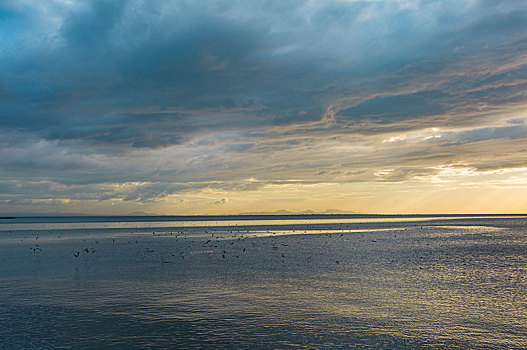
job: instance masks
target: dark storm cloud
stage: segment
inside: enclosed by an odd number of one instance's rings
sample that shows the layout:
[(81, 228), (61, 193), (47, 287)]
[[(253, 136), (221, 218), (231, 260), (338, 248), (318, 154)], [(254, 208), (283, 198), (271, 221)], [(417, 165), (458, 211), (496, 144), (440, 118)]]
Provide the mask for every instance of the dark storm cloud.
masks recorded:
[[(52, 37), (53, 45), (36, 45), (17, 57), (8, 57), (6, 63), (9, 73), (6, 78), (9, 94), (2, 108), (6, 117), (2, 127), (29, 130), (49, 139), (76, 139), (97, 144), (110, 142), (138, 147), (155, 147), (181, 143), (198, 130), (204, 128), (208, 130), (265, 125), (290, 121), (289, 114), (301, 109), (309, 111), (302, 118), (318, 118), (323, 109), (310, 94), (295, 91), (292, 87), (297, 79), (304, 76), (311, 63), (291, 62), (281, 66), (269, 60), (264, 50), (275, 45), (269, 35), (269, 24), (253, 21), (224, 18), (200, 11), (197, 4), (188, 9), (174, 2), (168, 9), (161, 9), (161, 4), (146, 5), (141, 3), (94, 1), (81, 3), (76, 8), (64, 10), (63, 21)], [(168, 18), (164, 18), (164, 10), (170, 12)]]
[[(148, 202), (186, 191), (210, 188), (236, 191), (251, 190), (293, 179), (305, 184), (327, 181), (399, 181), (433, 174), (432, 165), (472, 159), (483, 167), (491, 166), (477, 144), (520, 141), (527, 137), (521, 112), (527, 103), (527, 3), (516, 1), (293, 1), (289, 2), (217, 1), (43, 1), (4, 1), (0, 5), (0, 120), (1, 192), (10, 196), (111, 199)], [(416, 131), (428, 128), (445, 128), (442, 139), (420, 145), (400, 143), (382, 144), (383, 135)], [(522, 147), (515, 143), (510, 155), (521, 161), (496, 157), (497, 164), (522, 166)], [(37, 190), (27, 184), (41, 181), (53, 185)], [(370, 153), (346, 153), (344, 144)], [(376, 176), (384, 166), (396, 169)], [(116, 190), (113, 184), (135, 183)], [(463, 146), (457, 154), (449, 148)], [(505, 127), (497, 119), (511, 121)], [(246, 181), (256, 176), (264, 181)]]
[[(332, 2), (311, 10), (310, 15), (300, 15), (307, 3), (298, 2), (293, 5), (246, 5), (233, 15), (239, 4), (232, 2), (213, 2), (208, 6), (183, 2), (130, 2), (86, 1), (70, 7), (56, 5), (57, 30), (21, 50), (21, 56), (5, 55), (7, 95), (2, 107), (5, 117), (3, 127), (30, 130), (48, 139), (77, 139), (97, 144), (111, 142), (139, 147), (155, 147), (183, 143), (197, 131), (291, 123), (320, 119), (331, 99), (352, 96), (358, 97), (369, 91), (378, 95), (349, 108), (342, 109), (338, 115), (357, 123), (367, 120), (384, 123), (438, 114), (456, 108), (466, 100), (467, 93), (448, 94), (454, 84), (459, 90), (506, 80), (505, 72), (457, 78), (431, 90), (397, 93), (420, 82), (441, 79), (451, 71), (462, 70), (482, 55), (488, 60), (477, 64), (498, 65), (497, 52), (501, 60), (518, 55), (518, 51), (525, 50), (525, 7), (515, 3), (502, 4), (501, 17), (490, 11), (501, 7), (482, 4), (467, 10), (476, 11), (473, 19), (462, 18), (468, 13), (449, 12), (441, 2), (428, 10), (423, 3), (415, 9), (371, 2)], [(477, 102), (489, 97), (493, 103), (507, 103), (519, 89), (515, 87), (502, 93), (480, 91), (472, 93), (472, 100)], [(32, 13), (27, 7), (12, 7), (10, 17), (19, 16), (21, 21)], [(432, 16), (436, 24), (427, 27), (418, 16)], [(521, 66), (518, 73), (525, 75), (525, 67)], [(252, 15), (251, 10), (261, 12), (261, 16)], [(367, 20), (360, 18), (368, 15), (374, 18)], [(385, 29), (375, 28), (381, 22)]]

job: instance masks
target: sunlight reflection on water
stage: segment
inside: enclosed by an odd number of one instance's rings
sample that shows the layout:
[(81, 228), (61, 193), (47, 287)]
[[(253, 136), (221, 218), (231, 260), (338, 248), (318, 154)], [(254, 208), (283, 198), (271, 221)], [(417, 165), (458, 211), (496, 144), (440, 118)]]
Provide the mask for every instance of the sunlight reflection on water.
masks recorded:
[[(333, 218), (311, 219), (307, 218), (295, 219), (283, 219), (275, 220), (271, 219), (255, 220), (244, 219), (232, 220), (169, 220), (167, 219), (158, 221), (154, 218), (143, 217), (145, 219), (131, 217), (123, 217), (119, 220), (113, 221), (97, 220), (97, 217), (86, 217), (90, 220), (82, 221), (82, 217), (44, 217), (40, 223), (37, 217), (16, 218), (9, 220), (0, 221), (0, 231), (29, 230), (49, 230), (92, 229), (100, 228), (109, 229), (115, 228), (122, 229), (145, 228), (183, 228), (200, 227), (253, 226), (298, 225), (332, 224), (373, 223), (387, 223), (416, 222), (436, 220), (460, 220), (470, 218), (461, 216), (451, 217), (447, 216), (437, 217), (421, 217), (388, 216), (386, 217), (358, 218)], [(499, 216), (499, 218), (508, 218), (505, 216)], [(491, 219), (494, 217), (490, 216), (486, 219)], [(131, 218), (134, 220), (127, 221)]]

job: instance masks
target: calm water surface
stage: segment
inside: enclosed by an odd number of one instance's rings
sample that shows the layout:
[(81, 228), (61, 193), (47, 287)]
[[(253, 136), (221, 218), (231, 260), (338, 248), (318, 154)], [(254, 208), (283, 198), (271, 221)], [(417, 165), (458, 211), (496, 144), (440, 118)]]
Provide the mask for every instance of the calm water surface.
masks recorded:
[(228, 220), (198, 221), (104, 219), (38, 218), (0, 220), (0, 347), (5, 349), (86, 348), (275, 348), (468, 349), (527, 349), (527, 217), (357, 218), (331, 218), (311, 220)]

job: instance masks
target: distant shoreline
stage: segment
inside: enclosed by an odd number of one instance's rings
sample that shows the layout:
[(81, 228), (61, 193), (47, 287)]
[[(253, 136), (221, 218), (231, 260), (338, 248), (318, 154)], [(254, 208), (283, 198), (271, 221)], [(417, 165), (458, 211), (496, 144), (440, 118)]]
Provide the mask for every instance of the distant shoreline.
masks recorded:
[(506, 217), (518, 217), (527, 216), (527, 214), (520, 214), (516, 213), (514, 214), (250, 214), (228, 215), (77, 215), (26, 215), (8, 216), (0, 217), (0, 219), (33, 220), (52, 222), (60, 222), (64, 220), (67, 222), (77, 221), (88, 222), (129, 222), (152, 221), (231, 221), (271, 220), (286, 220), (341, 219), (361, 219), (404, 218), (461, 218), (465, 217), (480, 218), (497, 217), (501, 218)]

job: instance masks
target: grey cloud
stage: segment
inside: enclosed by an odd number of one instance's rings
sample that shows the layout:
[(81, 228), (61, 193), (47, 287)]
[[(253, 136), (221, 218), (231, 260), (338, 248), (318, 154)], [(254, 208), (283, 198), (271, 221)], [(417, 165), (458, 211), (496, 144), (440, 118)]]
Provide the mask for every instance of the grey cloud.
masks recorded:
[[(221, 129), (229, 125), (243, 127), (287, 124), (319, 119), (326, 106), (322, 101), (336, 94), (360, 94), (360, 85), (347, 81), (369, 82), (360, 72), (374, 64), (382, 64), (385, 68), (371, 68), (367, 73), (379, 75), (372, 88), (390, 89), (395, 84), (385, 79), (387, 68), (422, 60), (406, 47), (397, 55), (361, 61), (361, 68), (337, 63), (343, 55), (353, 54), (360, 45), (352, 41), (350, 50), (344, 47), (346, 36), (367, 41), (376, 36), (384, 43), (369, 54), (375, 56), (376, 50), (392, 50), (412, 36), (419, 38), (424, 35), (403, 23), (412, 23), (418, 15), (402, 10), (389, 17), (388, 27), (398, 28), (389, 38), (375, 30), (359, 35), (349, 30), (358, 24), (359, 31), (377, 22), (355, 24), (355, 18), (367, 10), (385, 11), (382, 5), (367, 2), (347, 4), (342, 2), (333, 2), (316, 10), (310, 22), (287, 19), (280, 35), (271, 33), (281, 15), (277, 7), (266, 6), (263, 11), (271, 11), (253, 21), (229, 17), (225, 11), (238, 5), (225, 3), (218, 16), (212, 17), (211, 11), (187, 5), (152, 3), (147, 4), (99, 1), (91, 1), (65, 12), (59, 35), (65, 42), (52, 49), (47, 49), (41, 63), (33, 55), (17, 60), (19, 69), (34, 67), (31, 77), (22, 75), (27, 84), (11, 86), (22, 93), (11, 98), (16, 103), (8, 105), (19, 118), (11, 118), (3, 125), (33, 130), (50, 139), (73, 139), (90, 140), (95, 143), (113, 142), (140, 147), (156, 147), (185, 142), (198, 128)], [(387, 123), (402, 119), (444, 112), (443, 92), (435, 91), (373, 99), (342, 111), (341, 116), (350, 114), (358, 119), (376, 117)], [(415, 45), (425, 45), (419, 56), (445, 53), (453, 38), (479, 38), (478, 33), (488, 26), (487, 16), (465, 33), (463, 27), (455, 33), (442, 33), (444, 40), (426, 45), (414, 38)], [(512, 23), (519, 29), (521, 15), (506, 14), (508, 20), (496, 23), (494, 35), (509, 34)], [(266, 107), (245, 113), (246, 118), (239, 118), (239, 108), (253, 104)], [(435, 67), (443, 58), (430, 61), (424, 68), (428, 74), (441, 74)], [(300, 42), (295, 50), (276, 56), (272, 51)], [(333, 85), (333, 91), (315, 94), (309, 88)], [(321, 52), (327, 52), (335, 64), (320, 65)], [(143, 120), (138, 122), (125, 111), (141, 109)], [(187, 113), (166, 113), (162, 123), (163, 110), (184, 109)], [(34, 101), (18, 112), (22, 99)], [(294, 8), (303, 6), (301, 2), (286, 11), (295, 16)], [(299, 32), (287, 26), (300, 23)], [(437, 26), (424, 31), (431, 37)], [(53, 81), (51, 85), (38, 83), (45, 79)], [(339, 30), (331, 31), (328, 21)], [(221, 9), (221, 2), (211, 7)], [(157, 114), (147, 115), (153, 108)], [(482, 50), (476, 47), (471, 55)], [(28, 89), (31, 82), (35, 89)], [(388, 83), (385, 88), (378, 85)]]
[(448, 97), (445, 93), (437, 91), (427, 91), (412, 94), (408, 94), (375, 98), (362, 103), (354, 107), (343, 110), (338, 113), (339, 117), (362, 120), (371, 120), (380, 124), (392, 123), (402, 119), (402, 120), (421, 118), (441, 114), (445, 111), (445, 101)]
[(527, 126), (521, 125), (517, 125), (515, 126), (500, 127), (484, 128), (476, 129), (468, 131), (461, 133), (458, 138), (459, 142), (467, 142), (465, 143), (482, 141), (499, 139), (503, 138), (516, 139), (527, 139)]
[(382, 170), (376, 174), (377, 179), (375, 180), (382, 182), (400, 182), (421, 177), (433, 175), (438, 173), (437, 169), (414, 167), (416, 168), (404, 167), (398, 167), (400, 168), (386, 170)]
[[(482, 167), (491, 166), (477, 142), (521, 142), (527, 131), (520, 119), (505, 116), (511, 108), (522, 109), (527, 101), (527, 4), (517, 1), (480, 1), (460, 3), (456, 1), (416, 1), (405, 9), (401, 2), (377, 1), (274, 2), (230, 1), (195, 2), (189, 1), (83, 1), (70, 4), (51, 2), (19, 5), (15, 2), (2, 2), (0, 13), (9, 30), (0, 33), (0, 179), (9, 181), (0, 186), (2, 195), (36, 197), (119, 199), (145, 202), (209, 186), (232, 191), (253, 190), (293, 178), (303, 183), (330, 181), (371, 181), (374, 172), (385, 167), (401, 168), (382, 180), (399, 181), (427, 174), (426, 166), (471, 158)], [(460, 133), (446, 134), (429, 149), (424, 146), (394, 145), (389, 149), (375, 144), (377, 135), (444, 126), (474, 128)], [(328, 144), (343, 139), (354, 145), (378, 150), (365, 154), (335, 152)], [(514, 126), (489, 128), (480, 127), (481, 122), (495, 119), (498, 112)], [(110, 183), (146, 183), (118, 191), (108, 188)], [(26, 186), (41, 179), (56, 185), (37, 189)], [(495, 161), (503, 165), (523, 163), (504, 157)], [(13, 187), (10, 181), (16, 179), (27, 182), (23, 187)]]
[(133, 201), (147, 202), (162, 198), (182, 190), (190, 186), (185, 186), (169, 184), (148, 184), (146, 185), (134, 186), (132, 189), (123, 193), (123, 200), (128, 201), (135, 200)]
[(230, 201), (226, 198), (222, 198), (218, 200), (213, 203), (213, 204), (217, 205), (221, 205), (228, 204)]
[(1, 203), (8, 206), (25, 206), (46, 207), (58, 207), (64, 204), (59, 200), (42, 200), (24, 199), (16, 198), (14, 199), (0, 200), (0, 204)]
[[(98, 0), (94, 1), (84, 1), (78, 2), (77, 8), (71, 11), (62, 24), (60, 32), (61, 36), (67, 41), (70, 47), (77, 47), (83, 49), (90, 49), (99, 48), (99, 50), (104, 50), (103, 44), (107, 43), (108, 35), (119, 23), (122, 17), (126, 2), (122, 1), (105, 1)], [(83, 54), (94, 54), (87, 52), (83, 52)]]
[(507, 123), (514, 125), (521, 125), (525, 124), (525, 120), (522, 118), (514, 118), (506, 121), (509, 122)]

